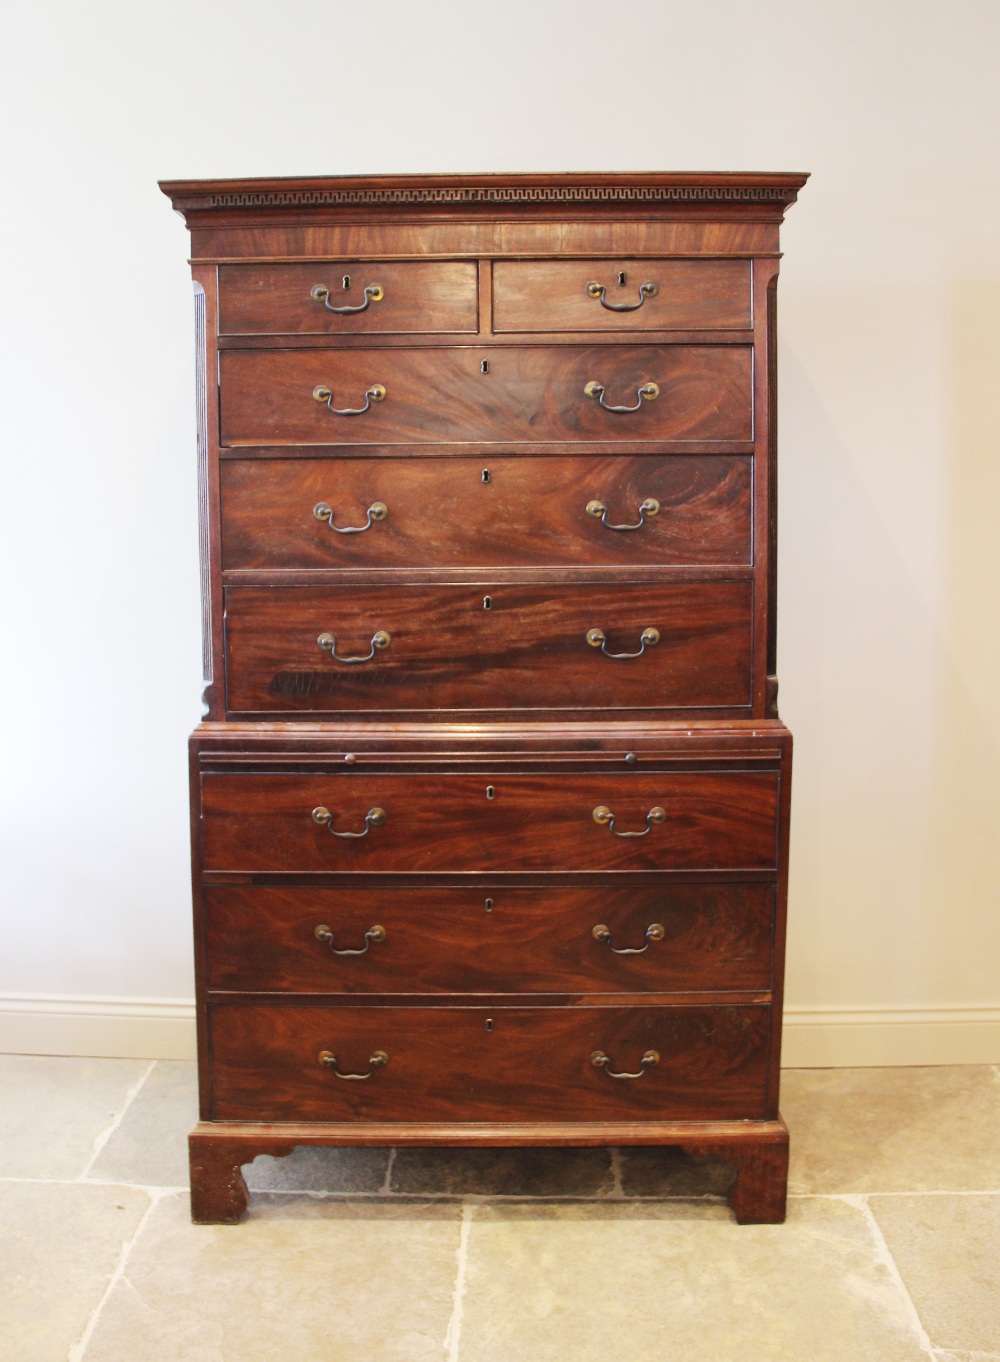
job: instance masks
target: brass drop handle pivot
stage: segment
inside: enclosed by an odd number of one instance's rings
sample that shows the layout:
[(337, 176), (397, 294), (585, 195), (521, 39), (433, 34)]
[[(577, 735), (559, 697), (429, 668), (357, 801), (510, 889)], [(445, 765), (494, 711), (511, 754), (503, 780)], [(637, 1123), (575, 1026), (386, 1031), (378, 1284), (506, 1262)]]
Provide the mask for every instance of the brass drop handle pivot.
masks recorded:
[(650, 1049), (645, 1052), (640, 1061), (640, 1071), (635, 1073), (613, 1071), (610, 1067), (611, 1061), (608, 1055), (600, 1050), (595, 1050), (590, 1057), (590, 1063), (595, 1067), (603, 1070), (611, 1078), (617, 1080), (634, 1080), (642, 1077), (646, 1070), (658, 1064), (660, 1060), (660, 1055), (656, 1050)]
[(385, 810), (377, 806), (369, 810), (365, 817), (365, 827), (363, 831), (357, 832), (335, 830), (332, 825), (332, 814), (325, 806), (318, 806), (312, 810), (312, 819), (318, 825), (325, 825), (333, 836), (345, 839), (357, 839), (367, 836), (371, 828), (383, 826), (387, 821), (387, 815)]
[[(667, 816), (664, 807), (656, 806), (649, 810), (646, 816), (646, 827), (638, 831), (618, 831), (615, 827), (615, 818), (611, 810), (606, 806), (597, 806), (593, 811), (592, 817), (597, 824), (608, 827), (612, 834), (621, 838), (636, 838), (648, 835), (654, 825), (664, 823)], [(598, 928), (594, 928), (595, 936)]]
[(374, 925), (367, 930), (364, 935), (365, 944), (362, 948), (350, 949), (336, 949), (333, 944), (333, 932), (327, 924), (320, 924), (315, 929), (314, 934), (317, 940), (325, 943), (332, 954), (339, 956), (358, 956), (367, 953), (370, 945), (374, 942), (378, 943), (386, 940), (387, 934), (385, 928), (380, 925)]
[(364, 1073), (343, 1073), (338, 1070), (336, 1056), (327, 1050), (319, 1052), (318, 1061), (323, 1067), (331, 1069), (337, 1078), (346, 1081), (363, 1081), (371, 1078), (377, 1069), (387, 1066), (389, 1058), (386, 1052), (382, 1050), (374, 1050), (369, 1059), (369, 1071)]
[(639, 529), (644, 525), (647, 517), (654, 517), (659, 513), (660, 503), (654, 498), (646, 498), (640, 504), (638, 509), (639, 519), (636, 524), (613, 524), (607, 521), (607, 507), (600, 501), (595, 499), (587, 503), (586, 510), (587, 515), (600, 519), (600, 523), (610, 530), (619, 531), (630, 531)]
[(632, 659), (642, 656), (648, 646), (654, 646), (660, 641), (660, 633), (655, 627), (647, 627), (640, 636), (640, 648), (637, 652), (629, 653), (613, 653), (608, 651), (606, 636), (603, 631), (597, 628), (590, 629), (586, 635), (586, 641), (591, 647), (599, 648), (604, 655), (614, 660)]
[(333, 659), (344, 664), (352, 665), (366, 662), (374, 658), (376, 651), (387, 649), (391, 642), (391, 636), (383, 630), (379, 630), (372, 636), (369, 654), (351, 657), (338, 655), (336, 651), (336, 637), (327, 631), (318, 636), (317, 643), (321, 650), (328, 652)]
[(639, 290), (639, 300), (635, 303), (611, 303), (606, 300), (606, 287), (595, 281), (590, 281), (585, 285), (587, 295), (598, 299), (603, 307), (614, 312), (628, 312), (638, 310), (643, 304), (647, 298), (655, 296), (658, 291), (658, 286), (655, 282), (647, 281), (641, 284)]
[(380, 302), (384, 296), (384, 288), (379, 284), (372, 284), (365, 286), (363, 303), (355, 305), (332, 306), (329, 300), (330, 292), (328, 288), (321, 284), (316, 284), (310, 291), (310, 298), (316, 302), (322, 302), (328, 311), (340, 314), (351, 314), (363, 312), (368, 308), (371, 302)]
[(340, 409), (332, 407), (333, 393), (329, 387), (321, 385), (314, 388), (312, 394), (315, 401), (325, 404), (332, 413), (347, 416), (363, 414), (368, 411), (372, 404), (383, 401), (386, 396), (386, 389), (383, 384), (375, 383), (369, 386), (366, 392), (365, 404), (362, 408), (352, 409)]
[(333, 522), (333, 510), (329, 504), (321, 501), (313, 507), (313, 516), (319, 521), (327, 523), (331, 531), (343, 535), (362, 533), (370, 528), (374, 522), (380, 522), (386, 519), (388, 515), (388, 509), (385, 503), (378, 501), (373, 502), (367, 511), (367, 519), (365, 524), (361, 526), (354, 526), (338, 527)]
[[(616, 948), (611, 944), (612, 934), (609, 928), (604, 924), (595, 925), (592, 930), (592, 937), (597, 941), (606, 943), (613, 954), (626, 955), (645, 953), (653, 941), (663, 941), (665, 934), (665, 929), (662, 924), (654, 923), (648, 926), (645, 933), (645, 943), (642, 947), (634, 948)], [(644, 832), (632, 835), (645, 835)], [(629, 834), (617, 834), (620, 836)]]
[(641, 408), (643, 400), (652, 401), (659, 396), (659, 386), (654, 382), (650, 381), (637, 388), (637, 403), (632, 406), (612, 405), (604, 402), (606, 387), (597, 381), (588, 381), (583, 390), (587, 398), (596, 399), (601, 407), (606, 411), (617, 414), (622, 414), (636, 412)]

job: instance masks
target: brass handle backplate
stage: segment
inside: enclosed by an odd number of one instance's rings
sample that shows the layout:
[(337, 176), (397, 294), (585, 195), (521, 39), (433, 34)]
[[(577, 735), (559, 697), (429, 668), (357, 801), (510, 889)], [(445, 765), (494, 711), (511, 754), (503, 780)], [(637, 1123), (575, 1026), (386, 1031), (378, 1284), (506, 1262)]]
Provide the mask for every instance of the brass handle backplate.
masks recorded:
[(379, 630), (372, 636), (369, 654), (351, 657), (338, 655), (336, 651), (336, 637), (327, 631), (318, 636), (317, 643), (321, 650), (328, 652), (333, 659), (339, 662), (350, 665), (368, 662), (374, 657), (377, 651), (387, 649), (391, 642), (391, 636), (383, 630)]
[(617, 312), (628, 312), (638, 310), (643, 304), (646, 298), (655, 296), (658, 291), (658, 285), (651, 281), (643, 282), (639, 289), (639, 300), (635, 303), (623, 303), (617, 304), (608, 302), (606, 298), (606, 287), (595, 281), (591, 281), (586, 284), (586, 292), (588, 296), (599, 299), (600, 303), (606, 309)]
[(321, 501), (313, 507), (313, 516), (319, 521), (325, 521), (333, 532), (343, 535), (362, 533), (370, 528), (374, 522), (380, 522), (386, 519), (388, 515), (388, 509), (385, 503), (378, 501), (372, 502), (367, 511), (367, 519), (365, 524), (361, 526), (354, 526), (338, 527), (333, 522), (333, 510), (329, 504)]
[(357, 832), (347, 831), (343, 832), (335, 830), (332, 825), (332, 814), (325, 806), (318, 806), (312, 810), (312, 819), (317, 825), (326, 825), (331, 834), (339, 838), (350, 839), (355, 839), (367, 836), (371, 828), (383, 826), (387, 821), (386, 811), (380, 807), (372, 807), (365, 816), (365, 827), (363, 831)]
[[(592, 814), (593, 820), (600, 825), (607, 826), (612, 834), (620, 838), (636, 838), (646, 836), (651, 830), (654, 825), (664, 823), (667, 816), (664, 807), (656, 806), (649, 810), (646, 816), (646, 827), (638, 831), (618, 831), (615, 827), (615, 817), (608, 806), (596, 806)], [(596, 936), (597, 929), (593, 929)]]
[(660, 503), (654, 498), (646, 498), (640, 504), (638, 509), (639, 519), (636, 524), (613, 524), (607, 521), (607, 508), (600, 500), (591, 500), (586, 507), (587, 516), (600, 519), (600, 523), (610, 530), (619, 531), (630, 531), (639, 529), (644, 525), (647, 517), (653, 517), (657, 515), (660, 509)]
[(389, 1061), (388, 1054), (382, 1050), (374, 1050), (369, 1059), (369, 1071), (364, 1073), (341, 1073), (337, 1066), (338, 1061), (335, 1055), (327, 1050), (319, 1052), (318, 1061), (322, 1066), (331, 1069), (337, 1078), (346, 1081), (363, 1081), (371, 1078), (376, 1070), (387, 1065)]
[(590, 1063), (595, 1067), (603, 1070), (610, 1078), (618, 1080), (634, 1080), (642, 1077), (646, 1070), (658, 1064), (660, 1060), (660, 1055), (656, 1050), (650, 1049), (645, 1052), (640, 1061), (640, 1071), (635, 1073), (623, 1072), (614, 1072), (610, 1067), (611, 1061), (608, 1055), (599, 1050), (595, 1050), (590, 1057)]
[(364, 298), (363, 303), (356, 305), (332, 306), (329, 300), (330, 292), (328, 288), (321, 284), (316, 284), (310, 291), (310, 298), (316, 302), (322, 302), (328, 311), (340, 314), (350, 314), (359, 313), (367, 310), (371, 302), (380, 302), (384, 296), (384, 288), (379, 284), (369, 284), (364, 289)]
[(592, 399), (596, 399), (601, 407), (606, 411), (617, 414), (633, 413), (640, 409), (644, 400), (649, 401), (655, 400), (659, 394), (659, 386), (654, 382), (650, 381), (637, 388), (637, 401), (635, 405), (631, 406), (612, 405), (605, 402), (606, 386), (596, 381), (589, 381), (584, 388), (584, 395)]
[(608, 651), (606, 636), (603, 631), (597, 628), (590, 629), (586, 635), (586, 641), (591, 647), (599, 648), (604, 655), (615, 660), (630, 659), (642, 656), (648, 646), (654, 646), (660, 641), (660, 633), (655, 627), (647, 627), (640, 635), (640, 648), (637, 652), (629, 653), (613, 653)]
[(361, 415), (368, 411), (372, 404), (383, 401), (386, 396), (386, 389), (383, 384), (375, 383), (370, 385), (366, 391), (365, 405), (361, 408), (352, 409), (350, 408), (340, 409), (332, 407), (333, 393), (331, 389), (323, 384), (314, 388), (312, 394), (315, 401), (325, 404), (332, 413), (345, 416)]
[[(626, 955), (645, 953), (653, 941), (663, 941), (665, 934), (665, 929), (662, 924), (654, 923), (648, 926), (645, 933), (645, 943), (642, 947), (630, 948), (617, 948), (611, 945), (612, 934), (609, 928), (604, 924), (595, 925), (592, 930), (592, 937), (597, 941), (606, 943), (613, 954)], [(642, 833), (634, 835), (645, 835)]]
[(314, 934), (317, 940), (325, 943), (332, 954), (339, 956), (358, 956), (367, 953), (370, 944), (384, 942), (387, 937), (386, 929), (379, 925), (374, 925), (367, 930), (364, 935), (365, 944), (362, 948), (348, 949), (336, 949), (333, 944), (333, 933), (330, 927), (324, 923), (316, 927)]

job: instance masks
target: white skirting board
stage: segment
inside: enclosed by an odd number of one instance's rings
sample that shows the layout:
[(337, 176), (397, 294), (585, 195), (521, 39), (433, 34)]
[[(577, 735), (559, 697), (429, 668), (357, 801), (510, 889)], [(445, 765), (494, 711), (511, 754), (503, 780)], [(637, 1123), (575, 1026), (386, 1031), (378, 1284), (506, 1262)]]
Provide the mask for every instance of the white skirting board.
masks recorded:
[[(954, 1006), (923, 1008), (792, 1007), (786, 1008), (782, 1065), (793, 1068), (1000, 1063), (1000, 1006)], [(0, 1053), (42, 1054), (159, 1059), (186, 1059), (195, 1057), (195, 1008), (191, 999), (137, 999), (10, 994), (0, 996)]]

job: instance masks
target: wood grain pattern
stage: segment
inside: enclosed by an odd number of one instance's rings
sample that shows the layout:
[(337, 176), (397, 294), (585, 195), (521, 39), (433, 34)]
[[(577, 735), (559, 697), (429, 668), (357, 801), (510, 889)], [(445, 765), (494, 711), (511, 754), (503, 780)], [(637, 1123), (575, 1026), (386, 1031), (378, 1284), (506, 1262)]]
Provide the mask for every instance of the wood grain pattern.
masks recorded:
[(306, 221), (293, 214), (253, 226), (245, 214), (197, 214), (191, 230), (192, 257), (199, 263), (252, 260), (297, 262), (344, 258), (448, 258), (557, 257), (606, 258), (611, 256), (760, 257), (778, 253), (778, 226), (765, 221), (583, 218), (575, 221), (526, 218), (502, 221), (429, 218), (421, 222), (370, 218), (362, 223), (344, 220), (347, 215), (329, 214), (324, 222), (315, 215)]
[[(597, 584), (540, 586), (494, 585), (488, 579), (475, 586), (413, 586), (229, 587), (226, 591), (227, 703), (230, 713), (337, 712), (624, 707), (748, 707), (751, 701), (750, 649), (752, 585), (748, 581), (607, 586)], [(604, 630), (608, 653), (638, 654), (644, 629), (659, 629), (660, 641), (637, 657), (612, 658), (586, 642), (589, 629)], [(385, 631), (392, 641), (368, 661), (354, 664), (338, 661), (316, 641), (327, 633), (335, 637), (338, 657), (367, 657), (376, 631)]]
[[(592, 992), (769, 989), (775, 892), (770, 884), (662, 884), (624, 889), (606, 886), (490, 885), (461, 889), (388, 884), (373, 890), (349, 887), (210, 885), (204, 890), (209, 989), (215, 990), (344, 993)], [(385, 941), (372, 941), (364, 955), (337, 956), (314, 933), (321, 924), (331, 928), (335, 949), (362, 950), (369, 928), (384, 927)], [(592, 936), (598, 924), (612, 932), (610, 946)], [(663, 940), (646, 941), (650, 924), (663, 926)], [(646, 946), (644, 954), (616, 954), (620, 949)]]
[[(221, 468), (223, 569), (338, 569), (582, 565), (749, 565), (751, 561), (751, 458), (744, 456), (587, 456), (542, 459), (490, 455), (488, 459), (361, 459), (227, 460)], [(388, 507), (388, 517), (361, 534), (336, 534), (312, 513), (318, 502), (331, 505), (337, 527), (365, 525), (368, 507), (379, 500)], [(589, 501), (602, 501), (611, 524), (637, 524), (639, 506), (650, 496), (660, 502), (660, 511), (636, 531), (614, 531), (586, 512)]]
[[(396, 262), (341, 259), (304, 264), (222, 266), (219, 271), (220, 335), (306, 333), (330, 336), (391, 333), (476, 332), (478, 325), (478, 272), (474, 262)], [(335, 313), (311, 297), (312, 287), (318, 284), (328, 289), (330, 307), (363, 305), (366, 285), (381, 285), (385, 295), (359, 313)], [(351, 281), (348, 290), (342, 286), (345, 276)]]
[[(264, 1006), (228, 1003), (209, 1007), (213, 1062), (213, 1115), (220, 1120), (401, 1119), (419, 1111), (423, 1120), (445, 1119), (459, 1107), (467, 1120), (646, 1117), (748, 1119), (761, 1116), (769, 1027), (768, 1006), (602, 1008), (360, 1007), (325, 1008), (287, 1004)], [(661, 1060), (635, 1080), (615, 1080), (589, 1062), (593, 1050), (605, 1051), (617, 1072), (637, 1072), (643, 1053), (658, 1050)], [(365, 1073), (375, 1050), (387, 1052), (389, 1061), (366, 1081), (341, 1081), (317, 1060), (322, 1050), (335, 1054), (341, 1073)]]
[[(376, 773), (348, 768), (336, 774), (204, 774), (201, 780), (205, 869), (223, 871), (413, 873), (451, 871), (595, 871), (679, 869), (774, 869), (777, 861), (778, 774), (737, 771), (672, 773), (496, 775), (492, 780), (469, 774)], [(375, 806), (386, 810), (387, 822), (359, 839), (342, 840), (312, 820), (311, 811), (319, 805), (331, 810), (336, 831), (363, 831), (366, 813)], [(593, 821), (592, 810), (601, 804), (612, 808), (619, 832), (643, 830), (649, 809), (662, 806), (667, 820), (640, 838), (621, 838)]]
[[(483, 347), (370, 350), (224, 350), (220, 355), (222, 444), (382, 445), (418, 442), (476, 441), (483, 444), (561, 441), (627, 444), (631, 441), (746, 441), (752, 438), (751, 348), (747, 346)], [(608, 404), (635, 405), (639, 387), (651, 381), (659, 385), (659, 397), (627, 415), (612, 415), (583, 393), (591, 380), (605, 384)], [(362, 408), (367, 389), (374, 384), (384, 385), (387, 396), (360, 416), (337, 416), (311, 396), (317, 385), (332, 390), (334, 408)]]
[[(607, 259), (541, 261), (496, 261), (493, 266), (494, 327), (498, 332), (555, 332), (746, 329), (752, 325), (751, 292), (751, 267), (748, 261), (723, 261), (671, 260), (622, 257)], [(592, 281), (604, 287), (606, 304), (632, 306), (638, 302), (640, 285), (648, 281), (658, 289), (633, 311), (615, 311), (587, 293), (586, 286)], [(623, 273), (627, 282), (618, 282)]]

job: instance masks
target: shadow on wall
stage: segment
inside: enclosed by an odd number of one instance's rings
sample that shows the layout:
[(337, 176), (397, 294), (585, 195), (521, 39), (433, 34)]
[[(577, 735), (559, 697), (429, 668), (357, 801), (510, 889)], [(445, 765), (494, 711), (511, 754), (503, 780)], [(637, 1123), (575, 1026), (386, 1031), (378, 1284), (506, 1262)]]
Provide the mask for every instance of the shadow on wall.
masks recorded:
[(1000, 819), (1000, 644), (996, 622), (1000, 595), (1000, 539), (991, 523), (1000, 504), (1000, 389), (996, 383), (1000, 346), (995, 330), (997, 290), (971, 286), (958, 290), (950, 320), (911, 290), (844, 291), (798, 301), (801, 349), (781, 355), (779, 671), (781, 713), (797, 737), (792, 849), (788, 1001), (793, 1005), (826, 1003), (928, 1006), (993, 1001), (1000, 930), (995, 845)]

